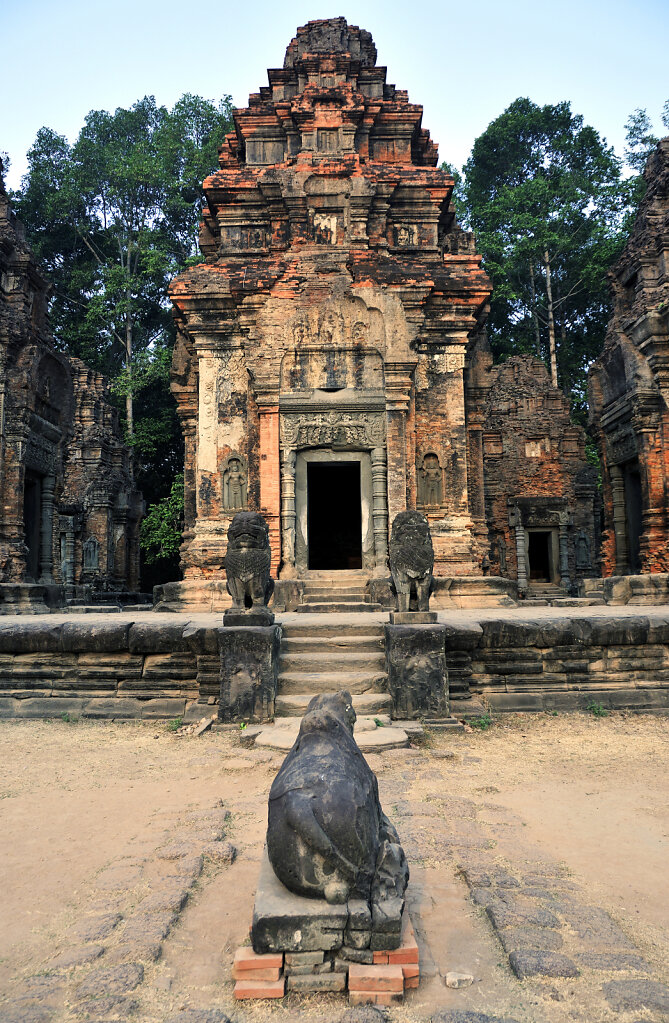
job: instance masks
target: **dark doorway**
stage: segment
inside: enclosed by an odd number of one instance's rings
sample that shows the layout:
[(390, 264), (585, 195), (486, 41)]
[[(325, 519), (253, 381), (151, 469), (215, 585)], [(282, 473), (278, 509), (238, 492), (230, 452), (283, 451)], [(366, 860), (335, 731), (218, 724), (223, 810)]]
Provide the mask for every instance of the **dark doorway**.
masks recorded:
[(362, 565), (360, 462), (311, 462), (307, 464), (308, 562), (309, 570), (343, 570), (360, 569)]
[(27, 575), (36, 582), (39, 575), (39, 557), (41, 514), (41, 477), (27, 470), (25, 477), (24, 494), (24, 530), (25, 542), (28, 549), (27, 560)]
[(629, 566), (631, 574), (637, 574), (641, 571), (640, 548), (640, 539), (642, 528), (642, 493), (640, 473), (638, 469), (626, 467), (624, 480), (629, 562)]
[(551, 582), (551, 553), (550, 549), (551, 537), (551, 531), (528, 532), (528, 555), (530, 580), (541, 582)]

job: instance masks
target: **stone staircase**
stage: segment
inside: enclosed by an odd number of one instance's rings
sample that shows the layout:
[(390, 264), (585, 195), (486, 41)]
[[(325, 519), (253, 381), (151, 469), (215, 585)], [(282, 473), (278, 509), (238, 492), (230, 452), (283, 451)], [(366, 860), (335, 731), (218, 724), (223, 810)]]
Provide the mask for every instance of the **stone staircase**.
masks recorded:
[(299, 613), (321, 613), (336, 612), (341, 613), (383, 611), (383, 605), (376, 603), (372, 603), (367, 592), (367, 575), (359, 571), (339, 571), (335, 573), (321, 573), (312, 571), (304, 584), (304, 602), (295, 609)]
[(299, 717), (305, 712), (308, 702), (314, 695), (347, 689), (353, 697), (353, 705), (358, 715), (371, 715), (390, 712), (392, 701), (385, 689), (386, 680), (385, 647), (383, 626), (375, 623), (338, 623), (333, 619), (333, 623), (321, 624), (284, 624), (279, 663), (278, 694), (275, 705), (276, 717)]

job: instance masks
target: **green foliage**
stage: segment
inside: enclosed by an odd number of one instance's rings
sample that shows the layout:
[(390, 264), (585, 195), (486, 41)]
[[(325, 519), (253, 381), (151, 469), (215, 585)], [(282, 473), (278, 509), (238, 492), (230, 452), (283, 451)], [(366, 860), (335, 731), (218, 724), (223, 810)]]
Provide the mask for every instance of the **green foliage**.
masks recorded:
[(144, 553), (146, 563), (151, 565), (163, 559), (173, 559), (178, 555), (183, 525), (184, 495), (184, 476), (182, 472), (175, 477), (169, 494), (158, 502), (149, 507), (146, 516), (141, 525), (140, 545)]
[(486, 713), (476, 718), (472, 718), (469, 723), (472, 728), (483, 731), (487, 730), (492, 726), (493, 722), (489, 713)]
[(181, 727), (183, 723), (182, 717), (178, 717), (166, 723), (166, 730), (173, 733), (177, 732)]
[(78, 723), (78, 717), (69, 714), (69, 712), (62, 712), (60, 716), (63, 722), (68, 723), (74, 724)]
[[(126, 109), (90, 111), (74, 144), (48, 127), (41, 128), (28, 155), (28, 171), (12, 199), (28, 231), (29, 240), (54, 289), (50, 309), (51, 326), (58, 346), (110, 377), (113, 398), (124, 413), (128, 439), (134, 450), (135, 476), (149, 506), (167, 496), (174, 479), (183, 466), (182, 440), (168, 378), (175, 333), (166, 292), (170, 279), (196, 258), (203, 179), (217, 167), (217, 149), (232, 126), (230, 97), (217, 104), (187, 93), (169, 110), (148, 96)], [(151, 548), (157, 561), (174, 573), (169, 557)]]
[[(626, 215), (629, 210), (630, 190), (622, 178), (620, 161), (592, 127), (585, 125), (566, 102), (539, 107), (527, 98), (518, 98), (477, 139), (465, 168), (464, 193), (469, 219), (494, 288), (488, 325), (491, 345), (497, 358), (525, 351), (549, 360), (549, 309), (552, 305), (559, 383), (581, 409), (585, 406), (587, 365), (601, 350), (609, 314), (606, 272), (622, 248)], [(551, 278), (552, 304), (548, 292), (548, 270)]]
[(609, 715), (609, 711), (606, 710), (601, 703), (595, 702), (594, 701), (587, 704), (586, 709), (587, 712), (596, 717), (606, 717)]

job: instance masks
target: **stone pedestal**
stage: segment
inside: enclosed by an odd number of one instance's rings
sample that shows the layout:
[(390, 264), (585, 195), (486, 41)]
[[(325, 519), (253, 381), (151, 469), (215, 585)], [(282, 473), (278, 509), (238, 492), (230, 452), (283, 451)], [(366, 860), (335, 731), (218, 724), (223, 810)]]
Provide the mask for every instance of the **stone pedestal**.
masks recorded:
[(218, 630), (218, 643), (220, 658), (220, 684), (219, 721), (266, 721), (274, 718), (274, 707), (277, 690), (277, 677), (281, 630), (279, 625), (264, 626), (229, 626)]
[(274, 624), (275, 618), (274, 614), (267, 607), (255, 607), (247, 610), (243, 610), (235, 608), (230, 608), (225, 611), (223, 618), (223, 623), (225, 627), (266, 627)]
[(309, 898), (290, 892), (278, 879), (271, 866), (266, 848), (263, 853), (254, 907), (251, 936), (253, 948), (256, 953), (278, 952), (331, 951), (341, 948), (344, 942), (344, 932), (349, 916), (347, 904), (330, 904), (325, 899)]
[(411, 719), (425, 716), (435, 718), (449, 716), (448, 679), (445, 654), (446, 627), (442, 625), (410, 625), (390, 624), (385, 626), (386, 656), (388, 679), (388, 688), (393, 700), (393, 718)]
[(438, 616), (436, 612), (426, 611), (409, 611), (407, 612), (390, 612), (389, 619), (391, 624), (396, 625), (418, 625), (435, 624), (438, 620)]

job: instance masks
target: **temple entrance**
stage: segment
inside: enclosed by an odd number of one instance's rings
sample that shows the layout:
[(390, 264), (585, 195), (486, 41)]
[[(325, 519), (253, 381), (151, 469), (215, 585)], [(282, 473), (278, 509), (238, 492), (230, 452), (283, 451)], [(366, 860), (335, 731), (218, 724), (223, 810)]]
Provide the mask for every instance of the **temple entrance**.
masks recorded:
[(557, 581), (557, 574), (555, 566), (554, 537), (554, 530), (530, 530), (527, 535), (527, 556), (530, 582), (552, 583)]
[(338, 462), (317, 461), (307, 464), (307, 517), (308, 539), (308, 566), (310, 570), (353, 570), (362, 568), (361, 476), (359, 462)]
[(27, 469), (25, 477), (23, 510), (24, 514), (24, 531), (25, 541), (28, 551), (26, 560), (27, 574), (32, 580), (37, 581), (39, 574), (40, 535), (41, 517), (41, 476)]
[(637, 462), (625, 467), (624, 484), (628, 547), (629, 570), (633, 575), (641, 572), (640, 541), (642, 529), (642, 491), (640, 474)]

